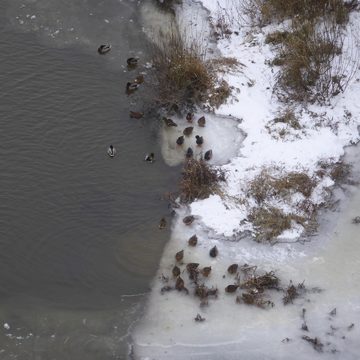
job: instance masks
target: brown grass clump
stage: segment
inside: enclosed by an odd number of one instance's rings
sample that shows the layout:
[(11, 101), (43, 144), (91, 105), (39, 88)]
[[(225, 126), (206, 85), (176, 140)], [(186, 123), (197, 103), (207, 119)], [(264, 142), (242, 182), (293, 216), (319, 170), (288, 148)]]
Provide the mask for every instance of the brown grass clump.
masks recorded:
[(219, 86), (215, 87), (210, 93), (208, 97), (209, 103), (212, 107), (218, 108), (221, 104), (223, 104), (230, 95), (231, 94), (231, 90), (228, 84), (225, 80), (222, 80)]
[(215, 88), (216, 82), (216, 75), (214, 70), (210, 63), (205, 60), (205, 55), (202, 49), (195, 42), (191, 47), (186, 46), (178, 34), (170, 34), (168, 37), (162, 38), (163, 43), (153, 49), (153, 63), (155, 71), (156, 82), (158, 86), (158, 101), (161, 105), (169, 108), (174, 107), (180, 108), (187, 103), (200, 103), (206, 101), (209, 93)]
[(259, 204), (263, 203), (268, 197), (279, 196), (284, 198), (289, 196), (294, 193), (298, 192), (302, 193), (306, 197), (310, 197), (312, 191), (316, 184), (314, 180), (309, 177), (306, 173), (294, 172), (289, 173), (279, 178), (272, 176), (265, 168), (257, 178), (256, 178), (250, 183), (249, 194), (254, 197)]
[(296, 286), (290, 280), (290, 283), (288, 287), (284, 290), (283, 303), (285, 305), (290, 304), (288, 303), (292, 303), (294, 302), (292, 301), (301, 296), (306, 292), (306, 288), (305, 287), (304, 282), (300, 283)]
[(267, 34), (265, 41), (266, 44), (270, 44), (275, 45), (283, 43), (286, 39), (288, 37), (289, 33), (288, 31), (277, 31)]
[(270, 241), (278, 236), (286, 230), (291, 229), (291, 222), (294, 221), (303, 225), (305, 222), (305, 218), (297, 215), (291, 214), (285, 214), (280, 210), (273, 207), (266, 208), (257, 208), (253, 209), (249, 216), (249, 219), (253, 224), (255, 228), (255, 235), (256, 241), (260, 242), (265, 241)]
[(333, 165), (331, 170), (330, 173), (331, 178), (333, 179), (335, 183), (341, 183), (345, 181), (349, 176), (350, 175), (351, 167), (349, 164), (345, 164), (344, 162), (337, 162), (337, 163)]
[(300, 124), (295, 114), (290, 108), (286, 109), (281, 113), (280, 113), (278, 117), (274, 118), (273, 122), (276, 123), (283, 123), (288, 125), (294, 129), (297, 130), (301, 129), (301, 128)]
[(182, 178), (179, 185), (180, 189), (180, 198), (182, 202), (190, 202), (196, 199), (205, 199), (218, 190), (218, 183), (225, 180), (224, 174), (218, 170), (211, 168), (202, 158), (201, 160), (189, 159), (185, 164), (182, 173)]

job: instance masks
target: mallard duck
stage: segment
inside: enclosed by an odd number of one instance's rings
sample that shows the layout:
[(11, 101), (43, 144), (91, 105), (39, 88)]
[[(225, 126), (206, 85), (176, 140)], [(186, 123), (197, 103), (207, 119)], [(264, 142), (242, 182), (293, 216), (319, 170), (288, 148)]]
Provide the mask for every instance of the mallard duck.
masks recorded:
[(102, 55), (106, 54), (107, 53), (111, 50), (111, 45), (109, 44), (102, 44), (98, 49), (98, 53)]
[(204, 155), (204, 159), (207, 161), (211, 160), (213, 155), (212, 150), (207, 150), (209, 151), (206, 151)]
[(163, 219), (162, 217), (159, 223), (159, 229), (162, 230), (166, 228), (167, 222), (166, 224), (166, 220), (163, 216)]
[(192, 135), (191, 134), (193, 131), (193, 127), (187, 127), (183, 130), (183, 134), (186, 136)]
[(172, 270), (172, 273), (174, 277), (175, 277), (179, 276), (181, 272), (179, 267), (175, 265)]
[(144, 75), (140, 74), (135, 78), (134, 82), (138, 84), (140, 84), (144, 83)]
[(116, 153), (116, 149), (112, 146), (114, 145), (110, 145), (107, 151), (107, 152), (110, 157), (114, 157)]
[(126, 92), (127, 94), (131, 94), (132, 93), (138, 89), (140, 85), (134, 82), (133, 83), (129, 82), (127, 82), (126, 87)]
[(191, 123), (193, 122), (193, 118), (194, 114), (190, 112), (188, 112), (186, 116), (186, 120), (190, 123)]
[(202, 136), (197, 135), (195, 136), (196, 140), (196, 144), (199, 146), (200, 146), (202, 145), (204, 141)]
[(233, 264), (229, 266), (227, 270), (229, 272), (227, 273), (234, 274), (237, 272), (238, 268), (238, 264)]
[(236, 291), (238, 287), (238, 285), (229, 285), (225, 288), (225, 292), (229, 293), (233, 293), (236, 292)]
[(190, 215), (183, 218), (183, 223), (186, 225), (190, 225), (194, 222), (195, 218), (193, 215)]
[(205, 267), (201, 270), (201, 274), (205, 277), (208, 277), (211, 271), (211, 266), (207, 267)]
[(144, 113), (142, 112), (130, 111), (130, 118), (141, 119), (144, 115)]
[(177, 125), (173, 120), (169, 118), (163, 117), (163, 120), (166, 125), (166, 126), (171, 127), (177, 127)]
[(175, 254), (175, 257), (176, 261), (180, 262), (183, 258), (184, 256), (184, 250), (182, 250), (178, 252)]
[(181, 145), (180, 146), (184, 144), (184, 136), (180, 136), (176, 141), (177, 145)]
[(209, 255), (214, 258), (218, 255), (218, 250), (216, 246), (215, 246), (209, 251)]
[(197, 269), (199, 265), (199, 263), (188, 263), (186, 266), (187, 271), (189, 272), (193, 271)]
[(127, 65), (130, 67), (136, 67), (138, 63), (138, 61), (139, 59), (135, 57), (131, 57), (127, 59)]
[(205, 126), (206, 121), (204, 116), (203, 116), (199, 118), (198, 121), (198, 126), (202, 127), (206, 127)]
[(193, 246), (193, 247), (197, 245), (197, 243), (198, 239), (196, 235), (195, 234), (189, 238), (188, 243), (189, 246)]
[(190, 146), (187, 150), (186, 155), (185, 153), (186, 158), (190, 159), (191, 158), (193, 157), (193, 151), (191, 147)]
[(154, 153), (149, 153), (151, 154), (146, 154), (144, 160), (145, 161), (149, 162), (151, 163), (155, 161), (154, 158)]
[(184, 280), (179, 276), (176, 281), (175, 288), (179, 291), (183, 290), (185, 288), (184, 285)]

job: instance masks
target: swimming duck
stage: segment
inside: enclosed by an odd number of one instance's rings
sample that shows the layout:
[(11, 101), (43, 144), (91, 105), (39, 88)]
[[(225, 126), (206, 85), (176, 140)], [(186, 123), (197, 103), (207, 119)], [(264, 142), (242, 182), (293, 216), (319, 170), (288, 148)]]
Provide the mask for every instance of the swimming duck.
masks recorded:
[(237, 272), (238, 268), (238, 264), (233, 264), (229, 266), (227, 270), (229, 272), (227, 273), (234, 274)]
[(189, 238), (188, 243), (189, 246), (193, 246), (193, 247), (197, 245), (197, 240), (198, 240), (196, 235), (195, 234)]
[(151, 163), (155, 161), (154, 158), (154, 153), (149, 153), (151, 154), (146, 154), (144, 160), (145, 161), (149, 162)]
[(116, 149), (112, 146), (114, 145), (110, 145), (107, 151), (107, 152), (110, 157), (114, 157), (116, 153)]
[(202, 145), (204, 141), (202, 136), (197, 135), (195, 136), (196, 140), (196, 144), (199, 146), (200, 146)]
[(186, 120), (190, 123), (194, 122), (193, 121), (193, 116), (195, 115), (190, 112), (188, 112), (186, 116)]
[(218, 250), (216, 246), (215, 246), (210, 250), (209, 255), (214, 258), (218, 255)]
[(166, 220), (163, 216), (163, 219), (162, 217), (159, 223), (159, 229), (162, 230), (166, 228)]
[(229, 293), (233, 293), (236, 292), (236, 291), (238, 287), (238, 285), (229, 285), (225, 288), (225, 292)]
[(111, 50), (111, 45), (109, 44), (102, 44), (98, 49), (98, 53), (102, 55), (106, 54), (107, 53)]
[(142, 112), (130, 111), (130, 118), (141, 119), (143, 117), (144, 113)]
[(199, 118), (198, 121), (198, 126), (202, 127), (206, 127), (205, 126), (206, 121), (204, 116), (203, 116)]
[(204, 159), (207, 161), (211, 160), (212, 156), (213, 155), (212, 150), (207, 150), (209, 151), (206, 151), (204, 155)]
[(131, 94), (138, 89), (140, 85), (134, 82), (133, 83), (129, 82), (127, 82), (126, 87), (126, 92), (128, 95)]
[(180, 136), (176, 141), (177, 145), (181, 145), (179, 146), (183, 145), (184, 141), (184, 136)]
[(190, 215), (183, 218), (183, 223), (186, 225), (191, 225), (195, 219), (196, 218), (192, 215)]
[(163, 117), (163, 120), (166, 125), (166, 126), (171, 127), (177, 127), (177, 125), (173, 120), (169, 118)]
[(180, 262), (183, 258), (184, 256), (184, 250), (182, 250), (178, 252), (175, 254), (175, 257), (176, 261)]
[(186, 136), (192, 135), (191, 134), (193, 131), (193, 127), (187, 127), (183, 130), (183, 134)]
[(190, 146), (187, 150), (186, 155), (185, 154), (186, 158), (187, 158), (189, 159), (193, 157), (193, 151), (191, 147)]
[(131, 57), (127, 59), (127, 64), (129, 67), (133, 67), (132, 68), (137, 66), (138, 62), (138, 58), (134, 57)]
[(201, 270), (201, 274), (205, 277), (208, 277), (211, 271), (211, 266), (207, 267), (205, 267)]
[(180, 275), (180, 269), (179, 267), (175, 265), (172, 270), (172, 273), (174, 277), (176, 277)]

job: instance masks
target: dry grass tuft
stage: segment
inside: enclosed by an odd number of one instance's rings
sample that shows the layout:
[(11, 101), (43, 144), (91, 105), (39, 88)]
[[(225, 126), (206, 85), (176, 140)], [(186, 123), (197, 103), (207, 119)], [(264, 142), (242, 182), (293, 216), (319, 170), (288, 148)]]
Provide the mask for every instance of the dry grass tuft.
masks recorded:
[(182, 178), (179, 185), (180, 191), (180, 197), (181, 201), (187, 203), (195, 200), (196, 199), (205, 199), (218, 190), (219, 185), (218, 183), (225, 180), (224, 173), (211, 167), (203, 160), (189, 159), (185, 164), (182, 173)]
[(255, 237), (258, 242), (266, 241), (270, 241), (275, 238), (281, 234), (286, 230), (290, 229), (293, 221), (294, 221), (303, 225), (305, 222), (305, 218), (297, 215), (291, 214), (285, 214), (280, 210), (274, 207), (267, 208), (254, 208), (249, 217), (249, 219), (253, 224), (255, 228)]
[(311, 194), (313, 189), (316, 185), (315, 180), (311, 179), (306, 173), (294, 172), (289, 173), (279, 178), (272, 176), (266, 168), (250, 183), (249, 195), (253, 196), (257, 202), (259, 204), (263, 203), (268, 197), (279, 196), (284, 198), (288, 197), (297, 192), (299, 192), (308, 198)]
[(280, 113), (278, 117), (274, 118), (273, 122), (276, 123), (283, 123), (288, 125), (294, 129), (297, 130), (301, 129), (300, 123), (292, 110), (288, 108), (284, 112)]

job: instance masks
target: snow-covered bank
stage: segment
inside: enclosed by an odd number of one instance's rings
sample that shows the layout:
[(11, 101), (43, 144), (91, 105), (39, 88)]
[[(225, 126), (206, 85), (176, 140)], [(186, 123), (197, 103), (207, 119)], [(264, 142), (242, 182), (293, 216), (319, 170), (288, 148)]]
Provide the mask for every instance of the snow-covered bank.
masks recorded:
[[(155, 280), (146, 315), (134, 335), (134, 353), (138, 359), (286, 359), (356, 359), (360, 350), (357, 340), (360, 334), (358, 324), (360, 319), (359, 280), (360, 257), (359, 228), (350, 222), (359, 209), (360, 194), (358, 190), (347, 211), (339, 217), (331, 216), (331, 227), (320, 227), (320, 235), (312, 238), (310, 243), (302, 244), (296, 241), (304, 230), (303, 225), (292, 221), (293, 227), (278, 236), (284, 243), (273, 246), (257, 243), (240, 235), (245, 231), (256, 232), (248, 217), (255, 207), (270, 206), (301, 216), (302, 209), (299, 204), (311, 203), (316, 207), (327, 200), (334, 180), (324, 164), (337, 163), (344, 154), (344, 147), (359, 141), (360, 109), (356, 99), (360, 84), (355, 75), (345, 92), (332, 99), (329, 106), (312, 105), (307, 108), (293, 107), (299, 126), (274, 121), (284, 107), (271, 92), (275, 77), (274, 69), (268, 65), (274, 54), (270, 46), (265, 44), (266, 28), (256, 31), (245, 28), (217, 42), (222, 56), (238, 58), (242, 65), (237, 73), (225, 73), (224, 78), (233, 88), (232, 98), (215, 112), (224, 116), (231, 115), (241, 120), (239, 127), (246, 135), (237, 154), (221, 168), (226, 171), (227, 179), (221, 194), (193, 202), (189, 207), (179, 209), (173, 223), (172, 236), (164, 252), (158, 275)], [(261, 272), (275, 271), (285, 288), (291, 279), (295, 285), (304, 281), (307, 289), (320, 288), (322, 292), (310, 291), (287, 306), (282, 305), (282, 291), (271, 291), (268, 295), (275, 304), (273, 308), (263, 309), (236, 302), (236, 295), (243, 293), (238, 289), (235, 294), (226, 293), (225, 287), (239, 282), (235, 276), (228, 273), (227, 269), (232, 263), (256, 265)], [(309, 197), (298, 191), (289, 192), (283, 197), (273, 196), (260, 205), (250, 192), (251, 183), (265, 170), (275, 180), (292, 173), (304, 173), (314, 181)], [(207, 303), (200, 305), (199, 298), (195, 296), (195, 284), (189, 277), (185, 266), (190, 263), (200, 263), (199, 267), (212, 266), (209, 278), (200, 275), (200, 283), (211, 289), (218, 288), (218, 297), (209, 297)], [(183, 8), (182, 18), (190, 19), (189, 24), (195, 27), (204, 10), (192, 1)], [(173, 290), (176, 281), (171, 272), (175, 265), (180, 267), (181, 275), (189, 292)], [(217, 0), (203, 0), (203, 4), (215, 19), (219, 10)], [(316, 351), (304, 336), (322, 341), (322, 353)], [(194, 223), (188, 227), (181, 220), (190, 213), (196, 217)], [(187, 241), (195, 233), (199, 241), (195, 248), (188, 246)], [(175, 254), (184, 249), (184, 259), (180, 263), (175, 260)], [(213, 259), (208, 252), (214, 245), (220, 253)], [(355, 26), (360, 15), (353, 12), (350, 24)], [(194, 320), (198, 313), (206, 320), (200, 323)], [(211, 139), (211, 131), (216, 126), (207, 126), (207, 136)], [(227, 144), (227, 138), (218, 137), (217, 142)], [(309, 331), (301, 328), (305, 321)], [(216, 145), (223, 150), (227, 145)]]

